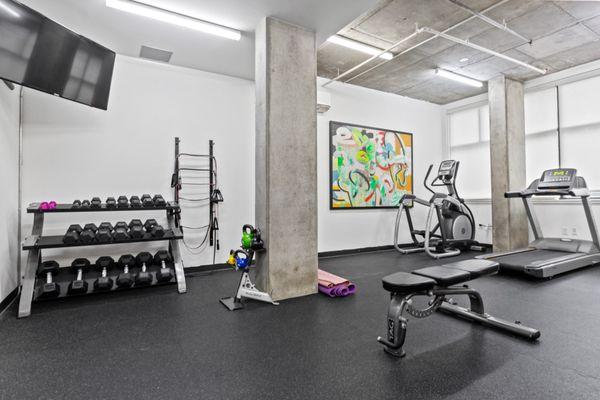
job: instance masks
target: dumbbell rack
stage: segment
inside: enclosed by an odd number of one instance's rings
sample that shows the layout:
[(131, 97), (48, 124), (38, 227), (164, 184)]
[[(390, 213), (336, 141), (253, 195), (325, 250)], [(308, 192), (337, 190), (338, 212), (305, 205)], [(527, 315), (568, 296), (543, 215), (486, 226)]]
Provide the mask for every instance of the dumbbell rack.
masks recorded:
[[(25, 238), (22, 245), (23, 250), (28, 252), (27, 260), (21, 281), (21, 290), (18, 314), (19, 318), (30, 316), (32, 302), (37, 301), (36, 290), (36, 282), (37, 268), (41, 261), (42, 250), (48, 249), (134, 243), (157, 241), (169, 241), (169, 250), (172, 256), (175, 275), (171, 282), (161, 283), (155, 283), (151, 286), (177, 283), (179, 293), (186, 293), (186, 284), (183, 264), (179, 247), (179, 240), (183, 239), (183, 235), (180, 229), (176, 224), (176, 216), (180, 212), (179, 204), (169, 202), (164, 206), (156, 206), (144, 208), (130, 206), (121, 208), (108, 207), (104, 204), (97, 208), (73, 208), (71, 204), (58, 204), (55, 209), (40, 210), (40, 203), (33, 203), (27, 209), (27, 213), (34, 214), (34, 218), (31, 236)], [(168, 228), (163, 237), (146, 237), (138, 239), (129, 239), (121, 241), (114, 241), (103, 243), (94, 242), (85, 244), (81, 243), (65, 244), (62, 235), (52, 236), (42, 236), (45, 214), (60, 213), (105, 212), (120, 212), (125, 211), (130, 212), (153, 211), (164, 210), (167, 215)], [(93, 286), (96, 275), (91, 278), (85, 278), (88, 283), (88, 294), (94, 293)], [(66, 286), (64, 290), (61, 284), (61, 293), (57, 298), (66, 297)], [(114, 288), (108, 292), (128, 290), (121, 288)], [(58, 276), (57, 282), (61, 282), (62, 271)]]

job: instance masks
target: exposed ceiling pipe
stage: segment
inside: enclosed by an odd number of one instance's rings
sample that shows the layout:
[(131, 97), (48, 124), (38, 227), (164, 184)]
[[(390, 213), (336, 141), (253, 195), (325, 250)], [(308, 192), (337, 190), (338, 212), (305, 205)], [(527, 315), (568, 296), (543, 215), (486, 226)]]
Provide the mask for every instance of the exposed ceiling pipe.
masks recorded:
[(447, 0), (467, 12), (489, 24), (499, 29), (503, 30), (524, 41), (530, 44), (532, 43), (532, 39), (529, 39), (508, 27), (505, 22), (501, 23), (481, 13), (476, 11), (464, 4), (458, 0)]
[(329, 80), (329, 81), (322, 85), (323, 88), (334, 82), (339, 80), (344, 77), (358, 69), (372, 61), (378, 58), (384, 54), (394, 49), (403, 43), (411, 39), (422, 32), (424, 30), (418, 27), (412, 34), (406, 37), (395, 43), (386, 49), (385, 49), (359, 64), (343, 73)]
[[(387, 63), (421, 46), (438, 37), (439, 36), (435, 35), (416, 44), (410, 47), (395, 55), (395, 57), (391, 60), (387, 60), (380, 63), (354, 76), (343, 82), (348, 83), (357, 78)], [(478, 17), (475, 16), (471, 16), (444, 30), (443, 33), (446, 33)], [(481, 13), (485, 13), (511, 0), (502, 0), (481, 11)]]
[(439, 36), (451, 41), (497, 57), (522, 66), (537, 72), (541, 74), (546, 74), (547, 70), (539, 68), (527, 63), (511, 57), (505, 55), (482, 46), (470, 42), (470, 41), (461, 39), (438, 31), (428, 27), (424, 27), (422, 30), (429, 33)]

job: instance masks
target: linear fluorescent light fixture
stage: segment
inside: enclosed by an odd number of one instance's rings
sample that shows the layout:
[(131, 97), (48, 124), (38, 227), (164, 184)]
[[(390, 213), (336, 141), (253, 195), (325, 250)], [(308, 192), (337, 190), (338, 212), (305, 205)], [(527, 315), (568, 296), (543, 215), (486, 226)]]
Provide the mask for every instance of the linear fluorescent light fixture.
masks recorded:
[(0, 9), (4, 10), (6, 12), (16, 18), (20, 18), (20, 14), (18, 13), (8, 5), (3, 2), (5, 1), (1, 0), (0, 1)]
[(222, 37), (233, 40), (241, 40), (241, 32), (231, 28), (205, 21), (164, 9), (148, 5), (138, 1), (128, 0), (106, 0), (106, 6), (141, 16), (187, 28)]
[[(349, 39), (343, 37), (338, 35), (335, 35), (328, 38), (327, 41), (344, 47), (352, 49), (374, 56), (380, 54), (383, 50), (360, 42)], [(394, 56), (391, 52), (387, 52), (380, 55), (379, 57), (388, 60), (392, 60)]]
[(483, 82), (461, 75), (439, 68), (435, 70), (436, 75), (465, 84), (471, 86), (480, 88), (483, 86)]

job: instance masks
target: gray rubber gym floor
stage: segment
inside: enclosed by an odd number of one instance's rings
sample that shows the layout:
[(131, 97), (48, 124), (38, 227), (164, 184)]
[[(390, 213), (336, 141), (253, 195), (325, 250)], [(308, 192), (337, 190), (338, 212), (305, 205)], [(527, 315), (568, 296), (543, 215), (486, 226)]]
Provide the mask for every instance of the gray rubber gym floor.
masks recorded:
[(239, 274), (230, 271), (188, 277), (188, 294), (178, 295), (173, 286), (35, 305), (31, 318), (16, 320), (14, 304), (0, 319), (0, 399), (320, 399), (600, 399), (600, 268), (590, 268), (543, 282), (523, 280), (510, 275), (479, 278), (470, 285), (481, 290), (489, 313), (508, 319), (518, 319), (543, 331), (539, 343), (532, 343), (440, 314), (423, 320), (410, 319), (406, 345), (407, 357), (398, 361), (385, 354), (375, 338), (384, 333), (388, 293), (381, 289), (380, 278), (390, 273), (438, 263), (422, 255), (402, 256), (393, 251), (321, 259), (320, 267), (349, 278), (359, 285), (356, 296), (335, 300), (319, 295), (286, 301), (278, 307), (253, 302), (244, 311), (228, 312), (217, 300), (234, 292)]

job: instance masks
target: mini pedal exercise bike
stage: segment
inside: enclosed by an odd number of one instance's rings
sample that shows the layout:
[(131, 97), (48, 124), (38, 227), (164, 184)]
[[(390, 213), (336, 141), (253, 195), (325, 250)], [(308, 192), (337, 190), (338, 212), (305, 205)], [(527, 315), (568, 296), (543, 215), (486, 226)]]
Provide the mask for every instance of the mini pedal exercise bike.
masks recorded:
[(270, 303), (277, 306), (280, 303), (274, 301), (269, 294), (258, 290), (252, 282), (249, 275), (249, 269), (254, 257), (254, 253), (258, 251), (265, 251), (263, 239), (262, 241), (260, 230), (250, 225), (244, 225), (242, 229), (242, 249), (235, 250), (231, 250), (228, 263), (233, 266), (238, 270), (242, 272), (236, 295), (233, 297), (220, 298), (220, 302), (231, 311), (239, 310), (244, 308), (243, 298)]

